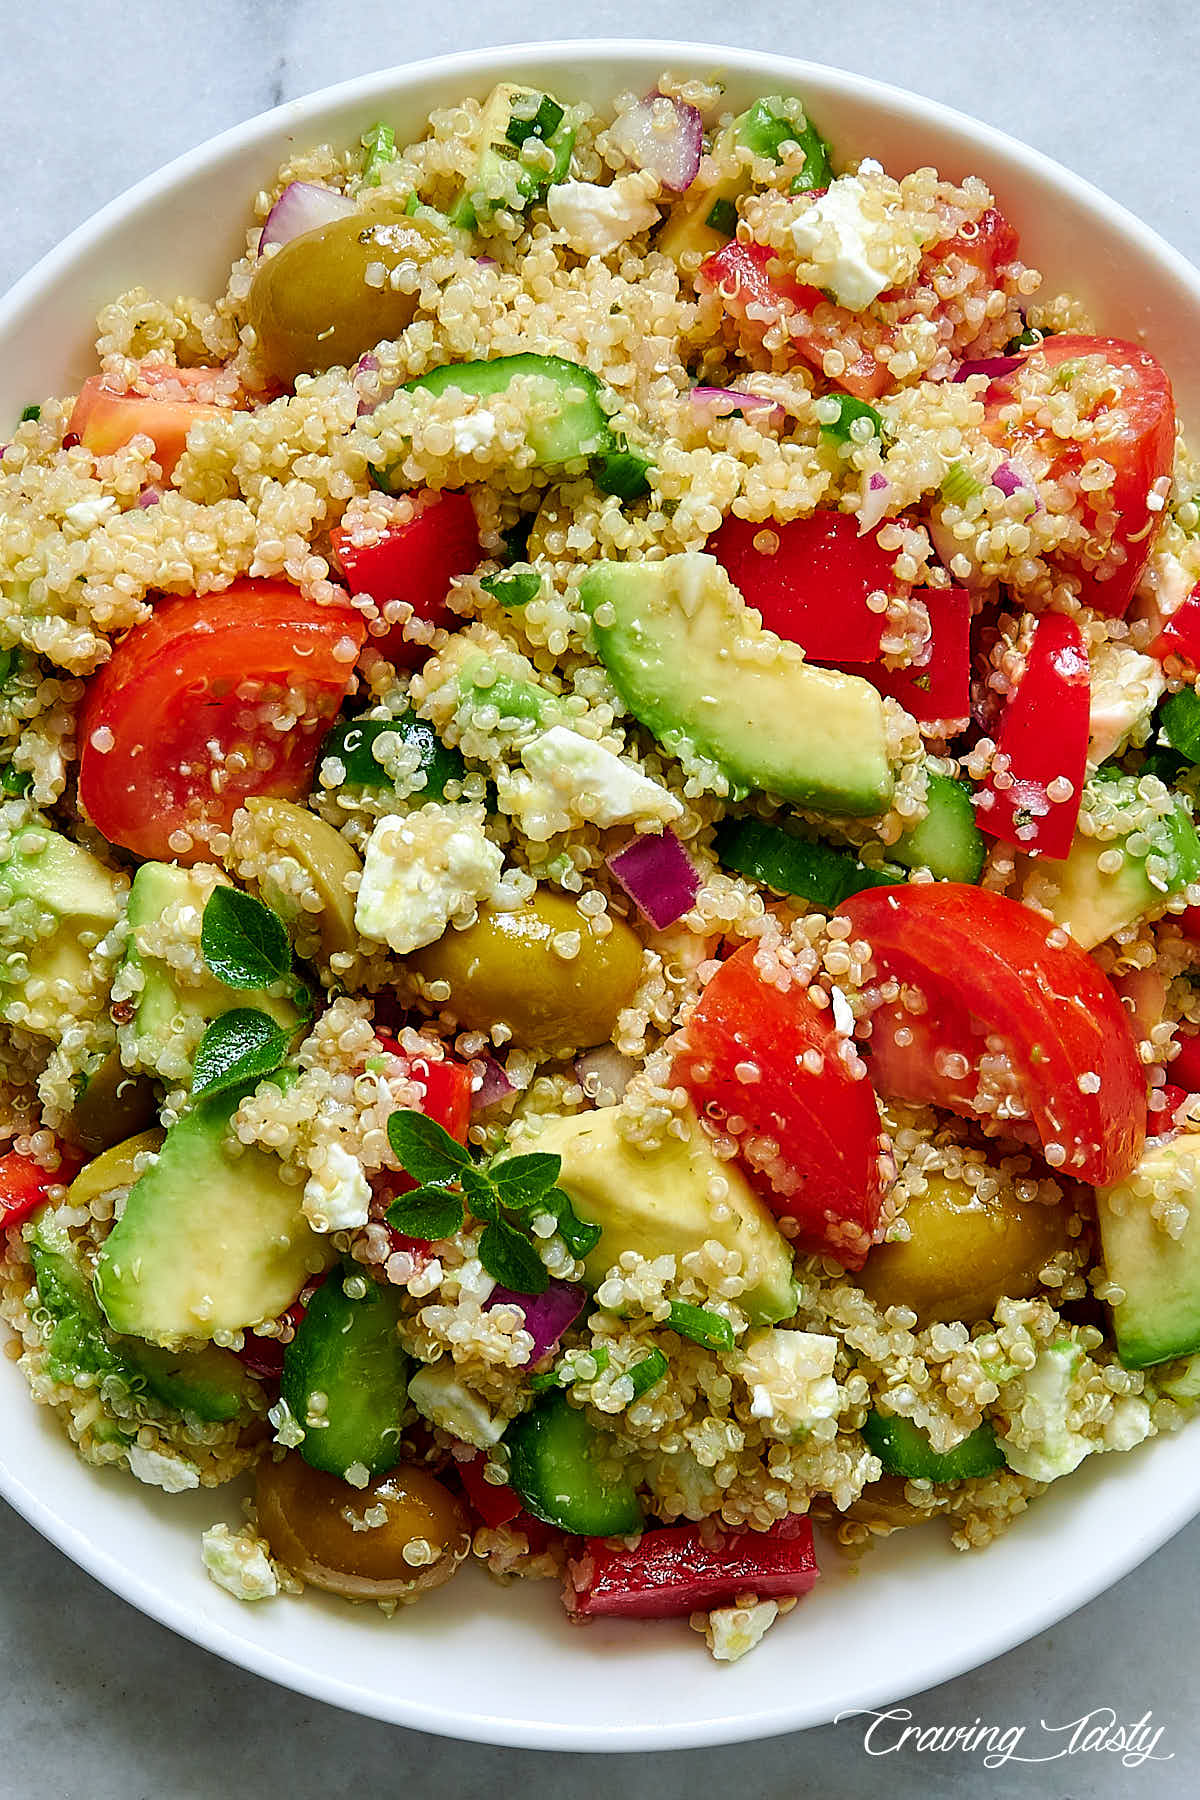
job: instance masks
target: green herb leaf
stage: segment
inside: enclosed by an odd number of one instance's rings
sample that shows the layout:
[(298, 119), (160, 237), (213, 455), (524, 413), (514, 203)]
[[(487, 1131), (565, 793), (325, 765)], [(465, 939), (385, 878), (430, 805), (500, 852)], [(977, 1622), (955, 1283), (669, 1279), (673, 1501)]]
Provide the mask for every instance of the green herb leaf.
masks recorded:
[(822, 402), (833, 400), (837, 402), (839, 409), (838, 417), (834, 420), (820, 425), (820, 434), (828, 440), (840, 444), (847, 444), (854, 441), (851, 428), (857, 420), (865, 418), (871, 422), (872, 435), (882, 438), (884, 431), (883, 419), (877, 410), (864, 401), (848, 394), (823, 395)]
[(733, 237), (736, 233), (738, 222), (738, 216), (735, 203), (726, 196), (715, 201), (705, 220), (705, 226), (727, 237)]
[(1004, 345), (1002, 355), (1007, 356), (1016, 355), (1024, 350), (1035, 349), (1048, 337), (1054, 334), (1047, 329), (1027, 326), (1024, 330), (1012, 338)]
[(472, 1166), (462, 1170), (460, 1180), (470, 1211), (476, 1219), (486, 1222), (499, 1218), (499, 1203), (490, 1175), (483, 1169)]
[(558, 1232), (574, 1257), (585, 1259), (600, 1241), (602, 1230), (598, 1225), (579, 1219), (569, 1198), (563, 1190), (555, 1188), (546, 1195), (544, 1201), (547, 1210), (556, 1215)]
[(510, 1224), (497, 1220), (486, 1225), (480, 1239), (478, 1255), (483, 1268), (499, 1284), (517, 1293), (535, 1295), (543, 1293), (549, 1284), (548, 1272), (528, 1240)]
[(682, 1302), (672, 1302), (668, 1324), (679, 1335), (712, 1350), (728, 1351), (733, 1349), (735, 1340), (732, 1326), (727, 1318), (711, 1310)]
[(432, 1242), (451, 1236), (462, 1227), (464, 1216), (463, 1201), (458, 1193), (437, 1184), (428, 1184), (397, 1197), (387, 1209), (386, 1217), (389, 1224), (402, 1234), (424, 1242)]
[(41, 415), (41, 406), (36, 404), (32, 404), (25, 407), (20, 414), (20, 423), (33, 422), (39, 422)]
[(668, 1367), (667, 1359), (659, 1349), (654, 1349), (643, 1359), (624, 1372), (632, 1381), (634, 1390), (633, 1399), (637, 1400), (655, 1386), (666, 1374)]
[(379, 186), (382, 166), (395, 158), (395, 134), (393, 128), (380, 121), (361, 137), (361, 142), (366, 153), (362, 175), (362, 186)]
[(293, 1033), (290, 1028), (280, 1026), (265, 1013), (253, 1008), (237, 1008), (220, 1015), (207, 1026), (197, 1050), (193, 1071), (192, 1092), (197, 1095), (216, 1093), (272, 1074), (285, 1061)]
[(501, 572), (481, 579), (480, 586), (503, 605), (510, 609), (523, 607), (539, 595), (542, 587), (542, 576), (534, 568)]
[(560, 1155), (535, 1152), (495, 1161), (489, 1165), (488, 1176), (501, 1204), (507, 1208), (521, 1212), (531, 1210), (545, 1199), (554, 1188), (562, 1167)]
[(559, 1373), (555, 1368), (530, 1377), (527, 1384), (531, 1392), (540, 1393), (548, 1391), (561, 1385)]
[(647, 451), (619, 439), (616, 448), (600, 455), (593, 464), (593, 478), (600, 491), (624, 500), (634, 500), (648, 493), (650, 488), (649, 476), (656, 465)]
[(259, 900), (235, 887), (217, 886), (205, 906), (201, 934), (201, 950), (210, 971), (228, 986), (238, 989), (260, 989), (288, 974), (291, 968), (291, 951), (286, 929), (277, 915)]
[(32, 785), (32, 775), (27, 771), (17, 770), (10, 763), (4, 765), (0, 772), (0, 791), (9, 796), (21, 796), (27, 793)]
[(386, 1121), (389, 1142), (402, 1167), (414, 1178), (422, 1184), (455, 1182), (471, 1164), (469, 1152), (436, 1121), (413, 1109), (397, 1109)]

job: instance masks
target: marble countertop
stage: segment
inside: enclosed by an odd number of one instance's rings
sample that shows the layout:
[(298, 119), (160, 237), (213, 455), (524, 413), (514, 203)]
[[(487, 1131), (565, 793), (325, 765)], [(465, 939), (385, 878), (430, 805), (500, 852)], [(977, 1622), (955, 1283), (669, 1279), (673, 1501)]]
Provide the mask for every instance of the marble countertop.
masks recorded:
[[(0, 1792), (17, 1800), (225, 1800), (271, 1787), (291, 1800), (324, 1800), (338, 1790), (471, 1800), (500, 1789), (594, 1800), (617, 1779), (630, 1800), (680, 1800), (696, 1787), (790, 1800), (837, 1795), (1014, 1800), (1027, 1796), (1182, 1797), (1200, 1786), (1200, 1717), (1194, 1699), (1200, 1665), (1193, 1607), (1200, 1560), (1200, 1520), (1108, 1594), (1023, 1648), (910, 1704), (920, 1725), (1025, 1724), (1042, 1758), (1064, 1750), (1071, 1733), (1041, 1739), (1038, 1720), (1061, 1726), (1103, 1707), (1128, 1724), (1152, 1711), (1158, 1760), (1129, 1769), (1118, 1755), (1088, 1752), (988, 1770), (977, 1753), (869, 1755), (855, 1724), (733, 1749), (607, 1760), (456, 1745), (356, 1719), (273, 1687), (176, 1638), (97, 1586), (0, 1504), (5, 1542), (0, 1597)], [(206, 6), (163, 0), (139, 13), (109, 0), (50, 11), (1, 0), (0, 95), (10, 199), (0, 250), (0, 290), (104, 201), (183, 150), (272, 104), (383, 65), (490, 43), (564, 36), (632, 36), (630, 10), (609, 0), (474, 1), (437, 17), (379, 0), (210, 0)], [(1182, 0), (1135, 7), (1122, 0), (1096, 0), (1087, 10), (1016, 0), (987, 12), (984, 29), (967, 29), (981, 10), (935, 0), (759, 0), (734, 12), (709, 0), (662, 0), (637, 22), (656, 35), (785, 50), (904, 85), (983, 117), (1088, 176), (1200, 263), (1195, 92), (1200, 16)]]

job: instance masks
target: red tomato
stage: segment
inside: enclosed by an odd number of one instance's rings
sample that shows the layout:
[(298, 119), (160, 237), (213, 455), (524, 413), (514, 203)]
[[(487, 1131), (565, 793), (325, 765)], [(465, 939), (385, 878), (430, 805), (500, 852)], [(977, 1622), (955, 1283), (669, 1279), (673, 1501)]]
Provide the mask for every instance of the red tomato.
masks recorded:
[(880, 665), (861, 671), (880, 692), (895, 699), (929, 734), (948, 739), (965, 730), (970, 718), (970, 598), (965, 588), (922, 588), (917, 596), (926, 604), (932, 630), (925, 661), (892, 671)]
[[(878, 1108), (870, 1082), (851, 1072), (852, 1048), (835, 1032), (829, 1010), (818, 1008), (797, 981), (782, 991), (757, 967), (758, 946), (750, 942), (730, 956), (708, 984), (688, 1020), (671, 1078), (686, 1088), (701, 1114), (738, 1138), (748, 1174), (773, 1212), (797, 1220), (801, 1244), (834, 1255), (848, 1267), (857, 1269), (865, 1259), (878, 1218), (885, 1185)], [(755, 1077), (743, 1079), (743, 1064), (755, 1069)]]
[(842, 348), (848, 334), (860, 345), (860, 353), (837, 379), (839, 388), (861, 399), (874, 399), (891, 384), (891, 375), (872, 353), (873, 345), (890, 342), (891, 332), (870, 317), (854, 314), (828, 300), (819, 289), (793, 281), (781, 270), (768, 272), (777, 259), (771, 248), (733, 240), (702, 263), (697, 273), (698, 286), (716, 293), (724, 310), (745, 338), (760, 344), (769, 328), (783, 317), (793, 322), (789, 334), (798, 355), (820, 371), (826, 351)]
[(614, 1616), (633, 1618), (661, 1618), (732, 1605), (740, 1594), (753, 1593), (760, 1599), (802, 1596), (812, 1588), (819, 1575), (809, 1518), (790, 1516), (763, 1531), (730, 1531), (713, 1543), (706, 1526), (691, 1523), (646, 1531), (632, 1550), (606, 1539), (587, 1538), (583, 1553), (569, 1562), (563, 1591), (566, 1608), (573, 1617)]
[(1081, 563), (1063, 558), (1061, 567), (1078, 580), (1082, 602), (1109, 617), (1123, 617), (1152, 552), (1156, 517), (1147, 503), (1152, 486), (1172, 472), (1175, 440), (1175, 410), (1170, 381), (1159, 363), (1146, 349), (1118, 340), (1065, 332), (1046, 339), (1031, 356), (1066, 378), (1066, 365), (1097, 354), (1106, 358), (1120, 392), (1096, 407), (1091, 417), (1096, 431), (1081, 439), (1064, 440), (1035, 420), (1013, 426), (999, 417), (1003, 407), (1011, 403), (1015, 374), (994, 380), (986, 394), (987, 435), (998, 445), (1018, 456), (1030, 445), (1050, 459), (1048, 478), (1078, 491), (1078, 474), (1087, 462), (1099, 456), (1116, 470), (1113, 488), (1098, 495), (1103, 517), (1093, 497), (1080, 493), (1083, 517), (1093, 537), (1094, 556)]
[[(458, 622), (445, 603), (454, 578), (471, 572), (483, 556), (474, 509), (467, 493), (424, 491), (414, 496), (416, 512), (409, 523), (392, 525), (372, 546), (356, 546), (344, 529), (335, 530), (330, 537), (352, 595), (368, 594), (381, 607), (389, 601), (404, 601), (412, 606), (414, 617), (435, 627), (451, 628)], [(397, 667), (417, 667), (429, 655), (429, 645), (406, 639), (403, 625), (396, 625), (370, 643)]]
[(1175, 656), (1192, 668), (1200, 668), (1200, 583), (1198, 583), (1166, 621), (1157, 637), (1148, 645), (1148, 653), (1163, 660), (1168, 656)]
[[(394, 1038), (377, 1029), (376, 1035), (384, 1051), (401, 1059), (410, 1078), (423, 1085), (424, 1093), (420, 1109), (462, 1143), (466, 1142), (471, 1115), (472, 1085), (469, 1067), (453, 1058), (437, 1059), (408, 1055)], [(386, 1206), (399, 1196), (415, 1188), (418, 1183), (404, 1172), (387, 1171), (375, 1181), (375, 1195)], [(391, 1249), (409, 1251), (420, 1267), (429, 1260), (428, 1242), (412, 1238), (389, 1226)]]
[[(820, 510), (810, 516), (783, 523), (752, 523), (730, 515), (709, 541), (706, 549), (719, 560), (749, 605), (760, 612), (765, 626), (781, 637), (800, 644), (813, 661), (870, 663), (880, 656), (885, 613), (868, 606), (868, 596), (881, 592), (888, 596), (909, 592), (893, 573), (894, 553), (881, 550), (875, 533), (860, 535), (854, 515)], [(757, 549), (755, 540), (765, 533), (772, 535), (779, 547), (773, 552)]]
[(64, 1146), (59, 1146), (60, 1167), (52, 1174), (33, 1158), (15, 1151), (0, 1156), (0, 1232), (21, 1224), (45, 1202), (52, 1187), (69, 1185), (85, 1159)]
[[(1006, 757), (1011, 786), (1000, 787), (993, 771), (981, 783), (976, 813), (979, 827), (993, 837), (1057, 860), (1068, 856), (1077, 823), (1086, 771), (1090, 713), (1089, 659), (1078, 624), (1063, 615), (1045, 614), (1037, 623), (1022, 678), (1007, 699), (998, 728), (997, 753)], [(1058, 778), (1071, 783), (1067, 799), (1052, 799), (1048, 789)]]
[(1149, 1135), (1160, 1137), (1174, 1135), (1179, 1129), (1176, 1118), (1179, 1109), (1190, 1097), (1188, 1092), (1183, 1088), (1167, 1083), (1157, 1092), (1163, 1102), (1160, 1108), (1149, 1114)]
[(203, 387), (223, 372), (213, 368), (167, 369), (149, 364), (139, 372), (138, 385), (147, 392), (133, 392), (111, 385), (112, 378), (99, 374), (84, 381), (68, 423), (68, 432), (97, 455), (110, 455), (130, 442), (136, 434), (151, 437), (164, 482), (168, 481), (185, 448), (188, 432), (199, 419), (226, 416), (228, 409), (211, 404), (164, 397), (154, 390)]
[[(205, 840), (213, 830), (224, 830), (249, 794), (298, 798), (308, 792), (319, 747), (346, 694), (365, 630), (361, 617), (347, 607), (317, 607), (290, 584), (274, 581), (240, 580), (224, 592), (167, 599), (115, 646), (110, 661), (88, 681), (81, 711), (79, 797), (82, 807), (105, 837), (142, 857), (191, 862), (211, 856)], [(300, 712), (285, 732), (272, 729), (271, 714), (286, 707)], [(179, 831), (193, 835), (191, 848), (178, 852), (169, 840)]]
[[(287, 1346), (278, 1338), (257, 1336), (252, 1332), (246, 1332), (242, 1349), (236, 1353), (243, 1365), (252, 1375), (268, 1384), (277, 1384), (281, 1378)], [(304, 1318), (313, 1295), (327, 1277), (323, 1273), (309, 1279), (302, 1294), (282, 1316), (290, 1322), (294, 1332)]]
[(1200, 1032), (1181, 1033), (1177, 1036), (1178, 1053), (1167, 1066), (1172, 1083), (1176, 1084), (1189, 1094), (1200, 1092)]
[(931, 248), (927, 255), (928, 261), (944, 261), (952, 255), (974, 265), (985, 277), (989, 287), (997, 287), (1001, 269), (1018, 259), (1019, 241), (1017, 232), (996, 208), (988, 208), (977, 221), (966, 224), (952, 237)]
[(522, 1502), (508, 1485), (493, 1485), (485, 1480), (483, 1473), (488, 1458), (481, 1454), (468, 1462), (453, 1464), (469, 1503), (485, 1527), (495, 1529), (516, 1519), (522, 1511)]
[[(1091, 957), (1044, 918), (1006, 896), (963, 884), (937, 882), (868, 890), (852, 896), (839, 908), (870, 946), (880, 980), (893, 976), (924, 991), (931, 1022), (946, 1025), (950, 1044), (959, 1048), (971, 1019), (1002, 1041), (1043, 1148), (1057, 1144), (1066, 1155), (1051, 1167), (1100, 1187), (1124, 1179), (1138, 1160), (1146, 1131), (1146, 1084), (1120, 1000)], [(1099, 1076), (1098, 1093), (1083, 1094), (1077, 1080), (1085, 1071)]]

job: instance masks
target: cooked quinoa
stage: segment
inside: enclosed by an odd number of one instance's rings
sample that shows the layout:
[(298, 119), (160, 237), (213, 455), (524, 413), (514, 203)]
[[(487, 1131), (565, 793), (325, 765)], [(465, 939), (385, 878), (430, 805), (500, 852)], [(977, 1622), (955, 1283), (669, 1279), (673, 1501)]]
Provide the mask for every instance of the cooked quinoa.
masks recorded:
[[(52, 1407), (81, 1455), (171, 1492), (256, 1476), (241, 1522), (204, 1533), (204, 1565), (233, 1596), (254, 1601), (317, 1586), (394, 1610), (477, 1558), (494, 1578), (561, 1577), (568, 1611), (689, 1614), (719, 1661), (743, 1655), (813, 1582), (810, 1517), (843, 1551), (938, 1516), (958, 1549), (985, 1547), (1054, 1478), (1185, 1422), (1199, 1394), (1200, 914), (1197, 477), (1152, 349), (1104, 339), (1072, 296), (1047, 293), (983, 181), (847, 164), (788, 95), (733, 114), (719, 85), (664, 76), (652, 96), (618, 95), (607, 112), (509, 85), (432, 115), (422, 138), (304, 149), (248, 204), (245, 251), (216, 299), (124, 293), (99, 315), (96, 372), (81, 393), (32, 406), (0, 456), (0, 1312), (35, 1401)], [(647, 1605), (668, 1542), (692, 1574)], [(1069, 1061), (1051, 1094), (1047, 1044)]]

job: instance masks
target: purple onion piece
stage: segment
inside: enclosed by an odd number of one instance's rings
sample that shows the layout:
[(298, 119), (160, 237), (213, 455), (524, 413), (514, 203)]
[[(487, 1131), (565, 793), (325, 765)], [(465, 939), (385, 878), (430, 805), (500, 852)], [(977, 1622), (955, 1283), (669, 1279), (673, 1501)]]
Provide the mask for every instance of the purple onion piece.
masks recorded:
[[(576, 1059), (573, 1066), (576, 1077), (592, 1104), (616, 1104), (623, 1098), (626, 1086), (638, 1067), (636, 1061), (620, 1052), (610, 1043), (587, 1051)], [(602, 1099), (602, 1095), (611, 1097)]]
[(297, 181), (289, 184), (276, 201), (267, 217), (260, 236), (258, 250), (260, 256), (269, 246), (285, 244), (298, 236), (327, 224), (354, 211), (354, 203), (341, 193), (318, 184)]
[(1025, 360), (1024, 356), (1002, 356), (992, 358), (963, 362), (952, 379), (957, 383), (976, 375), (984, 375), (991, 379), (998, 379), (1011, 373), (1022, 365)]
[(473, 1088), (471, 1104), (472, 1114), (480, 1113), (516, 1091), (503, 1068), (491, 1057), (485, 1055), (473, 1060), (483, 1065), (478, 1088)]
[(782, 428), (786, 417), (785, 409), (779, 404), (765, 397), (730, 389), (696, 386), (690, 390), (690, 399), (694, 405), (712, 413), (715, 417), (726, 417), (737, 411), (758, 417), (775, 429)]
[(137, 506), (141, 509), (147, 509), (159, 504), (162, 496), (160, 489), (151, 484), (143, 488), (138, 497)]
[(886, 513), (890, 491), (890, 485), (886, 477), (876, 471), (870, 477), (858, 512), (860, 536), (873, 529), (880, 523)]
[(692, 907), (700, 886), (700, 877), (679, 840), (669, 828), (664, 828), (660, 836), (640, 835), (606, 859), (608, 868), (655, 929), (666, 929)]
[[(676, 194), (685, 192), (697, 177), (702, 153), (703, 122), (700, 112), (693, 106), (653, 91), (620, 119), (620, 144), (640, 167), (653, 173), (664, 188)], [(662, 125), (664, 100), (675, 116), (665, 130)]]
[(526, 1330), (532, 1335), (534, 1342), (529, 1362), (536, 1363), (556, 1349), (562, 1337), (580, 1316), (587, 1302), (586, 1290), (578, 1286), (552, 1279), (545, 1291), (539, 1295), (520, 1294), (500, 1286), (495, 1287), (484, 1304), (484, 1311), (503, 1305), (517, 1307), (524, 1314)]

